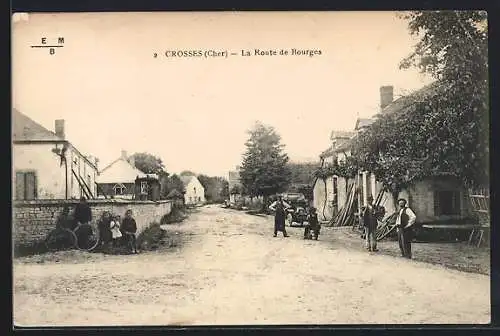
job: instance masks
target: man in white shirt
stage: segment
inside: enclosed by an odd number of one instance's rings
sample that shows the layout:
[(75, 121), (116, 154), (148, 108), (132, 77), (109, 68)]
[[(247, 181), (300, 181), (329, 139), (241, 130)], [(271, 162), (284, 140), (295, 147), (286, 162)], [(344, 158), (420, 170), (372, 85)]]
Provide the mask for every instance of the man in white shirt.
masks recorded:
[(275, 212), (274, 238), (275, 237), (277, 237), (277, 232), (279, 231), (283, 232), (284, 237), (288, 237), (288, 235), (285, 228), (285, 221), (287, 213), (287, 209), (291, 207), (290, 205), (283, 201), (282, 196), (278, 196), (278, 200), (272, 203), (269, 207), (269, 209)]
[(413, 235), (413, 226), (416, 220), (416, 216), (412, 210), (407, 206), (407, 201), (404, 199), (398, 199), (398, 214), (396, 220), (396, 225), (398, 233), (398, 237), (399, 245), (401, 252), (402, 256), (411, 259), (412, 257), (411, 246), (411, 242)]

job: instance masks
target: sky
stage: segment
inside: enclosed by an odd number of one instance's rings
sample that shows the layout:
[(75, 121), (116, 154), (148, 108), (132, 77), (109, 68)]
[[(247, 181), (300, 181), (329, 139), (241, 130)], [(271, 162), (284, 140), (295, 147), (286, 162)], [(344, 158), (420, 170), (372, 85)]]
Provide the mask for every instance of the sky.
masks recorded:
[[(424, 86), (431, 81), (414, 70), (399, 70), (398, 63), (411, 52), (416, 40), (409, 33), (406, 22), (396, 17), (396, 12), (291, 12), (243, 13), (239, 12), (207, 13), (79, 13), (33, 14), (13, 19), (12, 53), (13, 106), (50, 130), (54, 130), (54, 119), (65, 119), (66, 138), (83, 153), (99, 157), (101, 169), (120, 156), (122, 149), (129, 153), (148, 152), (161, 158), (168, 172), (175, 173), (187, 170), (214, 176), (225, 176), (240, 163), (251, 128), (257, 120), (274, 127), (281, 137), (291, 161), (318, 161), (320, 153), (330, 145), (329, 135), (332, 130), (353, 130), (357, 117), (370, 117), (379, 112), (380, 85), (394, 85), (395, 98)], [(212, 50), (234, 52), (235, 56), (207, 58), (201, 57), (165, 57), (165, 50)], [(241, 50), (249, 50), (253, 55), (255, 47), (264, 50), (320, 50), (322, 55), (241, 56)], [(56, 44), (58, 37), (64, 37), (64, 48), (58, 48), (53, 56), (44, 48), (30, 48), (39, 43), (42, 37), (47, 37), (47, 43)]]

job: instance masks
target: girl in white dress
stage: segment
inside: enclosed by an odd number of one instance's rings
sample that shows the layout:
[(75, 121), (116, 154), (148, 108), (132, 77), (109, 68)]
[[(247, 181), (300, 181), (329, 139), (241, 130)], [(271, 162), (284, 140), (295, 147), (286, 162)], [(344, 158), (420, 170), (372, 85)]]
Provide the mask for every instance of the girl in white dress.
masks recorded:
[(117, 247), (120, 237), (121, 239), (122, 235), (120, 231), (120, 220), (119, 216), (114, 216), (110, 223), (110, 228), (112, 235), (113, 242), (113, 246)]

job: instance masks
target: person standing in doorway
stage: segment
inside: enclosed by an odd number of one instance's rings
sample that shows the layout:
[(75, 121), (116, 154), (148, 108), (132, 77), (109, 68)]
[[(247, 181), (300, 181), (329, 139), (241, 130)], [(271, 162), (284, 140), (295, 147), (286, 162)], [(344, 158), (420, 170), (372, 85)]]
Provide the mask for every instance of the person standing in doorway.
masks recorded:
[(377, 215), (376, 211), (376, 207), (373, 203), (373, 196), (369, 195), (367, 198), (368, 204), (364, 209), (362, 213), (362, 218), (365, 232), (366, 248), (371, 252), (375, 252), (379, 250), (377, 248), (376, 231), (378, 223), (376, 215)]
[(411, 241), (413, 237), (413, 226), (416, 220), (416, 216), (412, 210), (407, 206), (407, 201), (404, 199), (398, 199), (398, 214), (396, 220), (396, 225), (398, 234), (398, 238), (399, 246), (401, 251), (401, 255), (406, 258), (411, 259), (412, 257), (411, 245)]
[(278, 230), (279, 231), (283, 232), (284, 237), (289, 237), (286, 231), (285, 227), (285, 223), (287, 212), (287, 208), (288, 210), (291, 206), (290, 205), (283, 201), (282, 196), (278, 196), (278, 199), (269, 206), (269, 209), (275, 212), (274, 235), (274, 237), (277, 237)]

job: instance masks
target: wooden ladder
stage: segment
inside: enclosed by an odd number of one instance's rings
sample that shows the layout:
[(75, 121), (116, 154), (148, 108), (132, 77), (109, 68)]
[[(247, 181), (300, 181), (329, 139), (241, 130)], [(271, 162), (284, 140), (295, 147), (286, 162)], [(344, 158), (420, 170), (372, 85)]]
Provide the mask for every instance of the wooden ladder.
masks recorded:
[(86, 198), (89, 199), (93, 199), (95, 198), (92, 193), (88, 185), (81, 179), (80, 178), (72, 168), (72, 172), (76, 179)]

